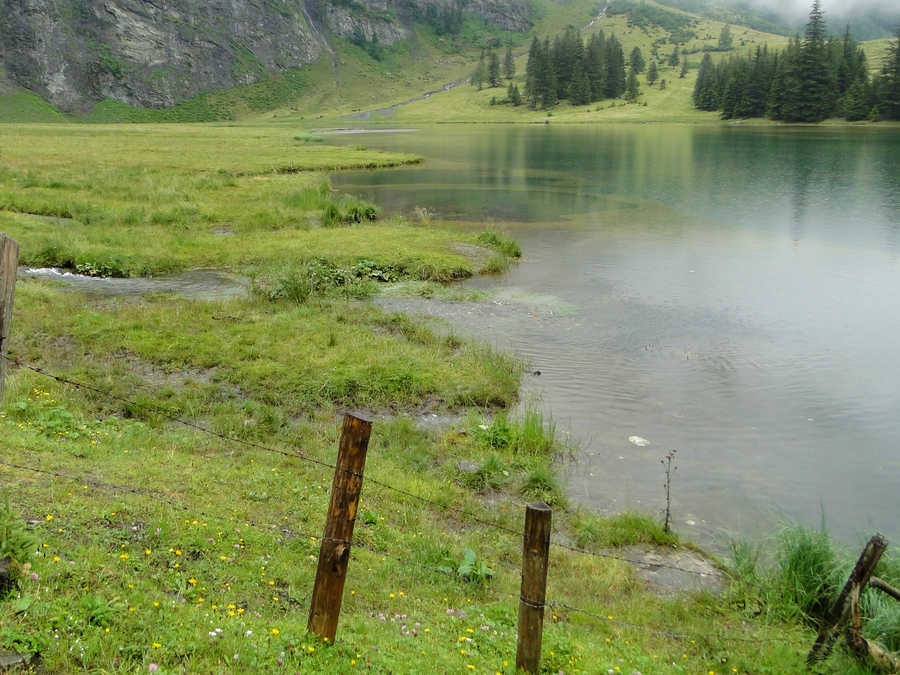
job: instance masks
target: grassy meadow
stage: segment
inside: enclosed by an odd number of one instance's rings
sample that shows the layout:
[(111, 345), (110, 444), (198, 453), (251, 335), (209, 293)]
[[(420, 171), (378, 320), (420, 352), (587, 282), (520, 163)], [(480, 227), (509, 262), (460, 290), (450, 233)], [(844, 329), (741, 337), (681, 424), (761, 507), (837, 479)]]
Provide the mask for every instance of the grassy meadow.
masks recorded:
[[(524, 502), (542, 499), (553, 505), (555, 540), (612, 558), (552, 547), (547, 599), (589, 611), (589, 615), (558, 606), (546, 610), (544, 672), (802, 673), (817, 606), (807, 601), (834, 591), (816, 576), (793, 574), (811, 566), (790, 553), (809, 550), (803, 539), (782, 542), (778, 559), (765, 564), (745, 545), (724, 568), (726, 592), (655, 593), (614, 550), (634, 544), (690, 550), (648, 515), (628, 513), (602, 518), (569, 505), (555, 472), (573, 454), (537, 410), (512, 415), (523, 363), (422, 321), (382, 311), (365, 300), (390, 282), (429, 294), (448, 281), (514, 263), (519, 248), (500, 232), (474, 233), (380, 216), (375, 205), (331, 191), (324, 169), (399, 165), (419, 158), (330, 145), (283, 124), (234, 126), (147, 126), (11, 125), (0, 127), (0, 231), (19, 241), (25, 265), (58, 265), (96, 275), (150, 276), (207, 266), (227, 270), (252, 280), (248, 297), (192, 301), (166, 292), (126, 297), (83, 293), (46, 280), (21, 279), (16, 290), (10, 355), (93, 388), (85, 389), (12, 365), (0, 407), (0, 525), (4, 549), (17, 560), (15, 587), (0, 602), (0, 649), (40, 653), (38, 672), (285, 672), (514, 672), (521, 539), (485, 521), (520, 532)], [(336, 645), (326, 644), (304, 632), (332, 473), (342, 408), (367, 410), (375, 421), (364, 487)], [(845, 573), (848, 559), (817, 539), (818, 558), (833, 580)], [(838, 651), (821, 672), (862, 672)], [(881, 608), (876, 628), (897, 639), (888, 609)], [(450, 421), (438, 428), (417, 423), (434, 413)], [(896, 582), (900, 573), (891, 562), (880, 574)]]

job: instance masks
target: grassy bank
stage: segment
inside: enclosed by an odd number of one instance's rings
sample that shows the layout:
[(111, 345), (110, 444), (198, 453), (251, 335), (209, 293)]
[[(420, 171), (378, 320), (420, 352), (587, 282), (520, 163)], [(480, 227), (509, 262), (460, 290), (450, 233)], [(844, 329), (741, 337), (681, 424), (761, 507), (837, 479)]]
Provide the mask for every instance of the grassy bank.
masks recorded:
[[(83, 294), (46, 281), (22, 279), (17, 286), (10, 354), (69, 380), (56, 380), (24, 367), (11, 367), (0, 412), (0, 504), (2, 545), (19, 560), (17, 587), (0, 602), (0, 648), (40, 652), (44, 671), (221, 672), (514, 672), (523, 501), (544, 499), (555, 508), (548, 599), (543, 651), (546, 672), (800, 673), (814, 633), (805, 616), (815, 613), (786, 588), (779, 567), (769, 572), (747, 548), (724, 592), (654, 593), (615, 547), (638, 545), (687, 549), (650, 517), (626, 513), (605, 519), (568, 505), (555, 472), (571, 453), (537, 411), (509, 417), (523, 367), (515, 359), (364, 302), (384, 280), (447, 281), (510, 262), (519, 251), (507, 238), (371, 217), (376, 207), (332, 192), (317, 167), (394, 165), (417, 158), (328, 146), (280, 127), (5, 127), (0, 229), (21, 242), (23, 260), (32, 264), (64, 263), (98, 274), (139, 275), (212, 265), (245, 274), (253, 281), (249, 297), (195, 302), (164, 293), (130, 298)], [(332, 474), (341, 408), (364, 408), (375, 420), (337, 644), (324, 644), (304, 632)], [(823, 667), (826, 672), (854, 672), (840, 652)], [(437, 429), (424, 424), (434, 413), (447, 421)]]

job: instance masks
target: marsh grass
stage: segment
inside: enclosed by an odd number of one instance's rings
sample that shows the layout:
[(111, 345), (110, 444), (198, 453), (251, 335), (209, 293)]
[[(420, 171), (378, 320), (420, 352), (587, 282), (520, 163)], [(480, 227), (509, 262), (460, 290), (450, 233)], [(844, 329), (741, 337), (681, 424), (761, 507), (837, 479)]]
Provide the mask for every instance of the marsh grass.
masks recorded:
[(777, 565), (777, 580), (783, 597), (789, 606), (793, 606), (814, 623), (820, 621), (831, 606), (844, 581), (841, 577), (844, 567), (839, 560), (826, 529), (815, 531), (799, 526), (788, 526), (778, 534)]

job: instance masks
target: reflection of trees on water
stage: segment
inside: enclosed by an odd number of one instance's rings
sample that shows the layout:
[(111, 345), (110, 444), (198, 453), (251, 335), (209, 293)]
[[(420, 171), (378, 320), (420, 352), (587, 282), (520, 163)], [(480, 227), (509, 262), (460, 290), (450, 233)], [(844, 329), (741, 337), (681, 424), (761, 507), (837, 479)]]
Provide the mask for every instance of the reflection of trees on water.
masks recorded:
[(900, 179), (895, 158), (900, 155), (900, 134), (892, 130), (864, 129), (602, 125), (566, 126), (551, 124), (522, 127), (437, 128), (392, 139), (377, 139), (386, 147), (420, 153), (427, 159), (422, 166), (334, 177), (336, 184), (351, 183), (350, 189), (382, 205), (387, 212), (410, 213), (417, 206), (428, 208), (438, 218), (496, 222), (560, 222), (576, 217), (579, 222), (636, 228), (668, 225), (649, 221), (645, 210), (634, 216), (622, 215), (623, 199), (632, 205), (659, 206), (676, 210), (699, 226), (707, 222), (779, 232), (798, 242), (806, 238), (847, 241), (896, 254), (900, 245)]

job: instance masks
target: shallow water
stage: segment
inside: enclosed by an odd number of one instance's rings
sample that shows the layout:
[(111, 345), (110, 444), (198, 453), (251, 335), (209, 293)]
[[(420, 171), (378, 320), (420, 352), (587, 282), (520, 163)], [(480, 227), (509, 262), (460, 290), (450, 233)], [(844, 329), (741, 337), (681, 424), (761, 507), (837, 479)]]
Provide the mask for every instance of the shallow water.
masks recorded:
[[(696, 127), (675, 125), (568, 127), (445, 127), (367, 137), (368, 146), (417, 153), (427, 158), (423, 166), (335, 175), (334, 184), (402, 214), (423, 206), (440, 218), (481, 226), (485, 222), (513, 232), (525, 251), (524, 261), (502, 277), (469, 282), (493, 290), (495, 302), (481, 304), (389, 299), (390, 306), (445, 316), (458, 330), (516, 350), (542, 375), (526, 378), (525, 395), (540, 395), (543, 407), (581, 444), (580, 460), (566, 469), (572, 496), (603, 511), (633, 506), (653, 512), (664, 505), (661, 455), (677, 447), (679, 469), (672, 488), (677, 529), (703, 541), (764, 533), (783, 518), (818, 525), (823, 509), (830, 529), (849, 542), (874, 530), (900, 535), (900, 385), (900, 308), (895, 300), (900, 286), (900, 130), (864, 128)], [(644, 448), (629, 442), (630, 435), (650, 440)]]
[(23, 267), (18, 270), (18, 276), (22, 278), (40, 278), (61, 282), (77, 290), (102, 295), (139, 295), (145, 293), (173, 293), (189, 299), (212, 300), (243, 296), (249, 292), (249, 282), (244, 278), (214, 269), (194, 269), (172, 276), (149, 278), (111, 278), (86, 276), (54, 268), (31, 268)]

